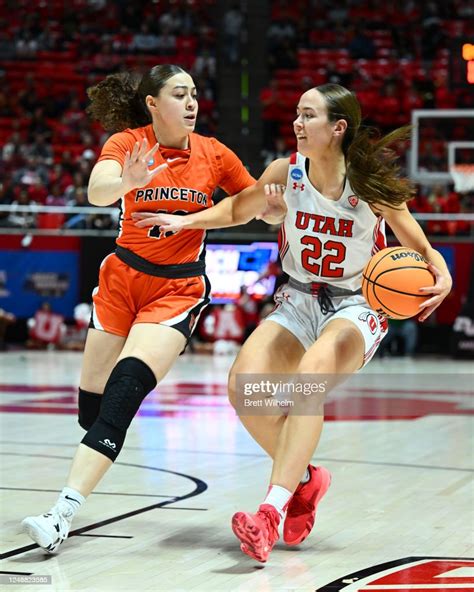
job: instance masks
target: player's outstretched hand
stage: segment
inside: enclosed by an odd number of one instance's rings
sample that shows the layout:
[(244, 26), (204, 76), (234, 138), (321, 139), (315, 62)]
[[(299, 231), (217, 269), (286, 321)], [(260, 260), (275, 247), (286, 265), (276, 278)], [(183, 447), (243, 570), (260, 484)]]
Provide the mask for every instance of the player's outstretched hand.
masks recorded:
[(183, 216), (168, 214), (148, 212), (135, 212), (131, 214), (136, 226), (142, 228), (153, 226), (159, 226), (160, 232), (165, 233), (170, 232), (177, 233), (185, 227), (185, 216)]
[(433, 293), (433, 297), (427, 300), (420, 305), (420, 314), (418, 318), (422, 322), (427, 319), (442, 302), (450, 292), (452, 285), (452, 281), (449, 277), (445, 277), (433, 264), (428, 263), (428, 267), (435, 277), (436, 281), (434, 286), (421, 288), (420, 291), (427, 295)]
[(271, 184), (266, 184), (264, 187), (266, 198), (266, 206), (263, 212), (256, 216), (256, 219), (260, 220), (261, 219), (270, 224), (281, 223), (287, 212), (287, 207), (283, 197), (286, 188), (284, 185), (276, 184)]
[(167, 163), (162, 164), (152, 169), (148, 169), (148, 164), (153, 158), (159, 147), (158, 142), (148, 151), (148, 142), (145, 137), (142, 142), (136, 142), (131, 153), (127, 151), (122, 171), (122, 179), (125, 186), (131, 189), (143, 187), (150, 183), (151, 179), (156, 175), (168, 167)]

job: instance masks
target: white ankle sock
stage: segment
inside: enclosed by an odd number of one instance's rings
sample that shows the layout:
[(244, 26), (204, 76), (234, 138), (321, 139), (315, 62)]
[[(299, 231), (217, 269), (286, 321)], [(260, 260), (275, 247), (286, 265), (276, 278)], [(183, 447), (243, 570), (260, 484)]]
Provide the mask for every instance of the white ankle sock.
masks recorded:
[(300, 483), (304, 484), (305, 483), (309, 482), (310, 478), (310, 475), (309, 468), (306, 468), (305, 474), (301, 480)]
[(60, 494), (55, 506), (58, 509), (71, 521), (75, 514), (80, 508), (85, 501), (85, 499), (78, 491), (68, 487), (64, 487)]
[(281, 519), (283, 519), (289, 502), (293, 494), (288, 490), (280, 486), (276, 485), (270, 485), (265, 499), (263, 504), (269, 504), (275, 507), (279, 514)]

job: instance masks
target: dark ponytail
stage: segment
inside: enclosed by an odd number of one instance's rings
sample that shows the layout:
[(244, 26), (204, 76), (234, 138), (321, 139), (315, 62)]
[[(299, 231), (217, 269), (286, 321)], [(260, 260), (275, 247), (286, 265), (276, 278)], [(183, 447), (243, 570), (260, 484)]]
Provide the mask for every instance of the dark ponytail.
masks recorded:
[(119, 132), (129, 128), (135, 128), (145, 126), (152, 122), (151, 116), (145, 102), (146, 95), (157, 97), (168, 79), (177, 74), (186, 72), (180, 66), (164, 64), (155, 66), (148, 72), (142, 76), (129, 73), (122, 73), (110, 75), (96, 85), (87, 89), (87, 94), (91, 102), (87, 109), (87, 113), (94, 119), (99, 121), (106, 131)]
[(390, 147), (396, 143), (408, 139), (410, 132), (410, 126), (399, 128), (382, 137), (375, 128), (361, 128), (361, 111), (360, 106), (355, 95), (342, 86), (334, 84), (326, 84), (315, 88), (325, 97), (329, 121), (334, 122), (341, 118), (347, 121), (347, 128), (343, 138), (342, 149), (346, 158), (347, 168), (347, 177), (352, 189), (359, 198), (372, 205), (378, 204), (395, 208), (399, 207), (414, 196), (415, 190), (409, 179), (400, 177), (400, 167), (397, 162), (399, 156)]

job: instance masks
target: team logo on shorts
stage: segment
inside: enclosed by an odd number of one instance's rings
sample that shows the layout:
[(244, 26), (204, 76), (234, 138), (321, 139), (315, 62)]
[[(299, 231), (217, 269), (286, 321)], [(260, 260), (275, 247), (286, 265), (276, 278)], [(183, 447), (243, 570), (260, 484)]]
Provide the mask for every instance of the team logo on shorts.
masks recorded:
[(378, 326), (378, 322), (377, 318), (375, 314), (371, 312), (364, 312), (359, 315), (358, 318), (360, 320), (367, 323), (369, 329), (372, 334), (375, 334), (377, 330)]
[(353, 195), (348, 198), (348, 200), (349, 204), (354, 208), (356, 207), (359, 201), (359, 199), (354, 195)]
[(294, 168), (291, 172), (290, 174), (291, 178), (297, 181), (301, 179), (303, 177), (303, 173), (301, 169), (297, 168)]

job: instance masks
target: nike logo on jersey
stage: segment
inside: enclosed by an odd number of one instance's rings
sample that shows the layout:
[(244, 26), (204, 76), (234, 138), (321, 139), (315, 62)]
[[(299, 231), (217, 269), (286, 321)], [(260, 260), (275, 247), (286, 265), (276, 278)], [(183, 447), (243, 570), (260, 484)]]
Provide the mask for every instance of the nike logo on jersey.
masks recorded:
[(174, 158), (169, 158), (165, 159), (168, 160), (166, 161), (170, 163), (181, 159), (181, 157), (178, 157)]
[(351, 237), (353, 236), (353, 220), (337, 219), (332, 217), (319, 215), (300, 211), (297, 211), (296, 216), (296, 227), (301, 230), (309, 230), (316, 233), (329, 234), (334, 236)]

